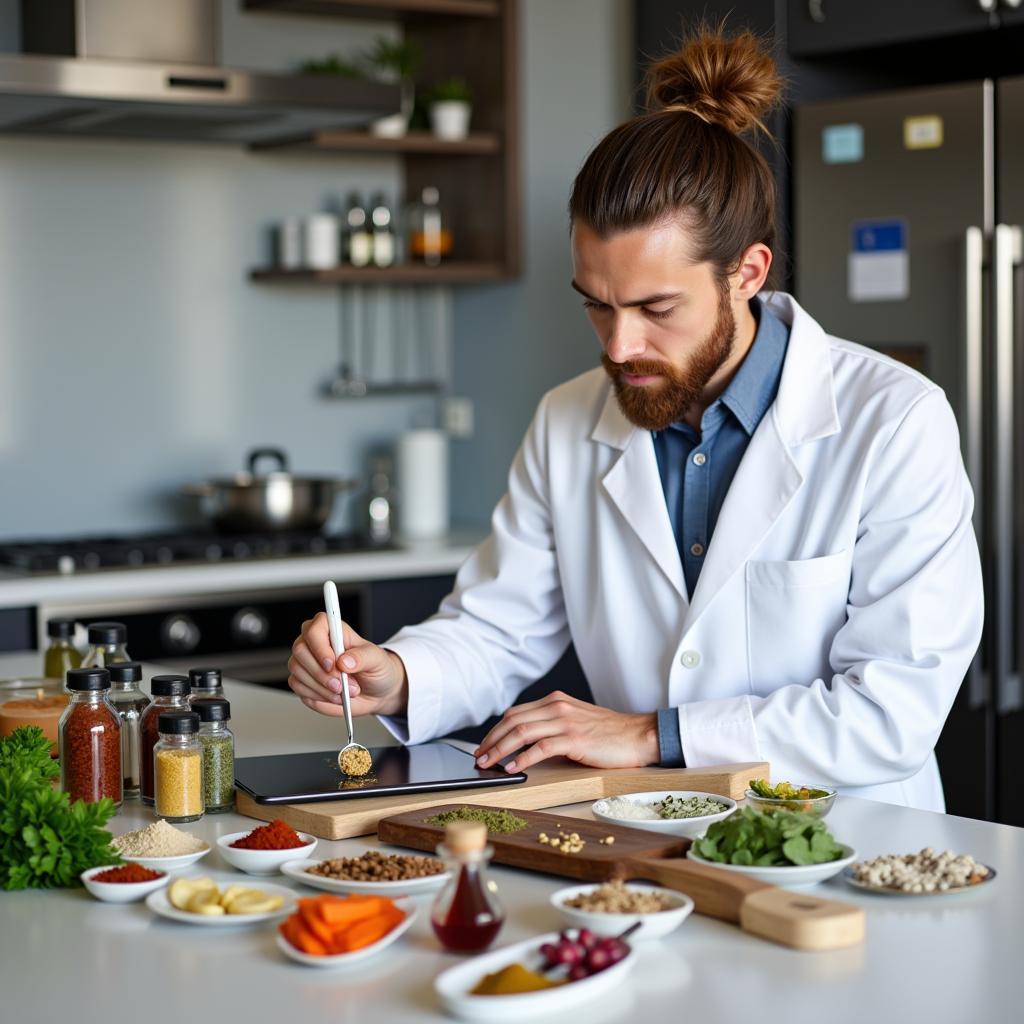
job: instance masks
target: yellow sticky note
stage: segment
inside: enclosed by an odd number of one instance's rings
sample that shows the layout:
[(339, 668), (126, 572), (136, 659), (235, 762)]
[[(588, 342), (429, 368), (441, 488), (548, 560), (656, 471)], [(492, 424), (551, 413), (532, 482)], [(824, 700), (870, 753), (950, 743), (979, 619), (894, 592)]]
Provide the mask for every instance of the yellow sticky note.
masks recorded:
[(924, 149), (941, 147), (943, 143), (943, 118), (936, 115), (905, 117), (903, 124), (903, 136), (905, 149)]

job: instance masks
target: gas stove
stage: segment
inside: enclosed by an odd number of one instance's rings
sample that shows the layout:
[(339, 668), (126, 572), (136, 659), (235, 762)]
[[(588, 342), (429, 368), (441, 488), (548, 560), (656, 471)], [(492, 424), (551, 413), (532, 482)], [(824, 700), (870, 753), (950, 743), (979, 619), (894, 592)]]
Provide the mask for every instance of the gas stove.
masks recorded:
[(319, 532), (278, 532), (231, 534), (198, 531), (186, 533), (166, 533), (118, 537), (100, 537), (76, 539), (51, 539), (0, 544), (0, 566), (31, 575), (60, 574), (173, 565), (234, 562), (355, 552), (387, 549), (382, 545), (373, 545), (355, 533), (327, 535)]

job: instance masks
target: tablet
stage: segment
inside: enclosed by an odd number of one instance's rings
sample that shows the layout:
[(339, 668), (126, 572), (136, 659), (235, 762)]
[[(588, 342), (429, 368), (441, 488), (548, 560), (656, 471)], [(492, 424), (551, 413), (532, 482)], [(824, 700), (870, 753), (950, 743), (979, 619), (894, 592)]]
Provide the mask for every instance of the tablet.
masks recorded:
[(402, 793), (447, 790), (516, 784), (526, 781), (526, 773), (508, 773), (502, 768), (481, 769), (476, 766), (473, 756), (446, 742), (433, 742), (408, 747), (394, 746), (370, 748), (373, 766), (368, 776), (357, 778), (344, 775), (337, 765), (338, 750), (242, 758), (235, 761), (236, 785), (260, 804), (297, 803), (388, 795)]

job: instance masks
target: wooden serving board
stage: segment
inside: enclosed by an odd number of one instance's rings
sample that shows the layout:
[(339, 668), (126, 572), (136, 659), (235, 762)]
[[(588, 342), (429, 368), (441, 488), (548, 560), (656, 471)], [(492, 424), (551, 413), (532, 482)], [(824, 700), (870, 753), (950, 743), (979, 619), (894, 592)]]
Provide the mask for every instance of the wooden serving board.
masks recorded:
[[(743, 930), (778, 943), (802, 950), (825, 950), (846, 947), (863, 941), (865, 924), (862, 908), (768, 885), (738, 873), (722, 871), (684, 858), (691, 840), (539, 811), (516, 811), (530, 826), (516, 833), (489, 835), (496, 863), (589, 881), (645, 879), (691, 896), (696, 912), (739, 924)], [(426, 817), (463, 806), (458, 803), (383, 818), (377, 826), (380, 842), (433, 852), (445, 833), (443, 828), (426, 823)], [(575, 854), (561, 852), (538, 841), (539, 834), (555, 835), (576, 832), (585, 842), (584, 850)], [(598, 840), (614, 835), (613, 845), (602, 845)]]
[(741, 799), (750, 779), (770, 777), (767, 762), (740, 763), (700, 768), (669, 769), (649, 768), (625, 769), (599, 769), (579, 765), (563, 759), (551, 759), (529, 770), (527, 781), (498, 789), (486, 788), (359, 798), (300, 804), (260, 804), (242, 790), (237, 791), (236, 808), (239, 813), (265, 821), (279, 818), (296, 829), (324, 839), (334, 840), (375, 833), (380, 818), (432, 807), (455, 798), (460, 804), (491, 805), (498, 801), (506, 809), (527, 810), (595, 800), (634, 792), (668, 790), (695, 790)]

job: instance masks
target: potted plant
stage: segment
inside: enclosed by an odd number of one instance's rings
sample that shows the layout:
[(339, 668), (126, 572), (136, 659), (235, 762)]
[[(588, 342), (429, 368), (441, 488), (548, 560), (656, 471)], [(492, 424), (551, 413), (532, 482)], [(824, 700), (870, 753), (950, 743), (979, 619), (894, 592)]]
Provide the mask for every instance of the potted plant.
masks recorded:
[(462, 140), (468, 135), (472, 109), (472, 90), (463, 78), (450, 78), (436, 85), (430, 94), (429, 111), (432, 130), (437, 137), (450, 140)]
[(399, 113), (374, 121), (370, 127), (372, 133), (380, 136), (395, 137), (402, 136), (407, 132), (415, 101), (413, 76), (420, 63), (422, 52), (417, 44), (404, 40), (392, 41), (379, 36), (372, 50), (367, 53), (365, 59), (370, 68), (384, 79), (399, 82), (401, 89), (401, 107)]

